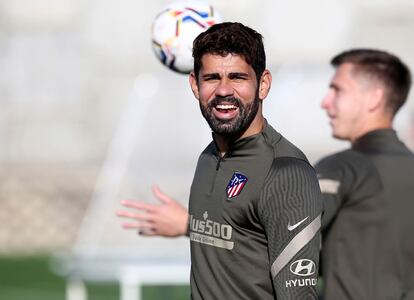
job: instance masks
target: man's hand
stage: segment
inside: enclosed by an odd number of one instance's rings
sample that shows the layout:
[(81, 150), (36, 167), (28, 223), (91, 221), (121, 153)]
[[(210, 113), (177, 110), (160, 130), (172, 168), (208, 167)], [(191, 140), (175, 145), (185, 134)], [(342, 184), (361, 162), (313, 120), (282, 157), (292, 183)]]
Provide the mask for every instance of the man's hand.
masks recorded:
[(188, 211), (179, 203), (162, 192), (155, 186), (152, 190), (155, 197), (160, 200), (161, 204), (151, 204), (140, 201), (124, 200), (120, 203), (126, 207), (136, 209), (138, 212), (134, 212), (123, 210), (117, 212), (118, 216), (132, 219), (133, 222), (125, 222), (121, 225), (126, 229), (138, 229), (139, 234), (146, 236), (153, 236), (176, 237), (181, 236), (186, 234), (188, 225)]

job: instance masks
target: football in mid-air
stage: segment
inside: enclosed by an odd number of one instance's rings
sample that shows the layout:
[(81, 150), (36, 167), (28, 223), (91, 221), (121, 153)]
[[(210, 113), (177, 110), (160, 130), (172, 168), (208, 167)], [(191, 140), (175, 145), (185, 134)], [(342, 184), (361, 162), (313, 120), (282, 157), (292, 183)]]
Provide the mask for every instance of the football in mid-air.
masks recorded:
[(180, 73), (187, 74), (191, 72), (193, 68), (192, 48), (195, 37), (206, 29), (215, 24), (221, 22), (221, 18), (210, 4), (202, 1), (194, 0), (182, 0), (173, 2), (163, 9), (155, 18), (152, 25), (152, 47), (158, 59), (166, 66), (172, 70)]

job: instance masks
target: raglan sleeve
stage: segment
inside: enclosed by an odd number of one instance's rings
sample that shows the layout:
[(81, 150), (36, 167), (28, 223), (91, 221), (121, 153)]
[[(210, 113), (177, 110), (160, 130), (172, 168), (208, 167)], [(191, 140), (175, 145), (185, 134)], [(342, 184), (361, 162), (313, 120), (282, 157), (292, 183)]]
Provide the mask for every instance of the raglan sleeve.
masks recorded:
[(346, 161), (337, 156), (330, 156), (321, 160), (315, 164), (315, 168), (317, 175), (322, 195), (323, 210), (322, 223), (322, 230), (328, 227), (339, 211), (345, 200), (347, 191), (351, 188), (347, 187), (353, 185), (354, 178), (352, 175), (352, 168), (348, 165)]
[(345, 153), (338, 153), (324, 158), (316, 163), (315, 167), (322, 195), (323, 210), (322, 221), (322, 231), (327, 230), (341, 209), (346, 205), (353, 205), (358, 202), (373, 195), (383, 188), (380, 177), (376, 168), (373, 164), (370, 159), (363, 155), (354, 151), (348, 151)]
[(322, 204), (320, 191), (315, 171), (309, 163), (297, 158), (284, 157), (275, 159), (265, 181), (257, 207), (260, 220), (266, 233), (268, 244), (269, 265), (277, 299), (290, 299), (301, 300), (318, 299), (316, 288), (318, 277), (318, 270), (321, 239), (320, 235)]

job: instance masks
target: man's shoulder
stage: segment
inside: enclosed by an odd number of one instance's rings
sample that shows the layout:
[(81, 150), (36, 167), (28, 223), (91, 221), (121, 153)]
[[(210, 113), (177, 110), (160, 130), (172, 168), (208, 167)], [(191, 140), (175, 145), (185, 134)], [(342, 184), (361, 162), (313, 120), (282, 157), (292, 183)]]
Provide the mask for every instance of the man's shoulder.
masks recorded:
[(277, 176), (276, 173), (281, 178), (293, 176), (297, 176), (299, 174), (316, 178), (316, 174), (313, 168), (309, 162), (306, 156), (299, 148), (268, 124), (263, 132), (264, 139), (273, 152), (273, 162), (269, 170), (269, 177)]
[(307, 158), (303, 152), (299, 148), (278, 132), (268, 123), (263, 133), (264, 138), (266, 142), (273, 150), (274, 159), (285, 157), (289, 157), (299, 159), (308, 162)]
[(351, 149), (348, 149), (331, 154), (320, 159), (315, 165), (316, 169), (323, 167), (334, 168), (338, 168), (340, 167), (345, 168), (349, 168), (358, 170), (359, 169), (363, 169), (367, 167), (373, 166), (372, 162), (362, 153)]
[(335, 181), (343, 187), (342, 189), (348, 192), (353, 191), (359, 187), (366, 188), (371, 193), (374, 191), (378, 191), (382, 186), (380, 177), (374, 163), (364, 154), (354, 150), (348, 149), (325, 157), (315, 164), (315, 169), (317, 173), (321, 187), (321, 189), (324, 193), (324, 184), (332, 184), (332, 180)]

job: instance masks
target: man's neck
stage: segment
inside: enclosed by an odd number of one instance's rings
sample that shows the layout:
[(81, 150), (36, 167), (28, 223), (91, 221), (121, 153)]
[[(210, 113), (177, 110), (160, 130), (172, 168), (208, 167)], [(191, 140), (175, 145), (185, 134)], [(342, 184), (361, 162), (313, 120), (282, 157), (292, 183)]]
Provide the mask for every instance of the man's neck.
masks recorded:
[(230, 138), (227, 137), (222, 135), (216, 134), (215, 135), (215, 141), (220, 157), (224, 157), (224, 156), (229, 149), (230, 141), (231, 143)]
[(228, 152), (231, 144), (241, 139), (260, 133), (263, 129), (266, 123), (265, 119), (262, 115), (258, 115), (253, 121), (247, 129), (242, 133), (236, 136), (232, 136), (217, 134), (215, 134), (215, 142), (219, 152), (219, 155), (222, 157)]

